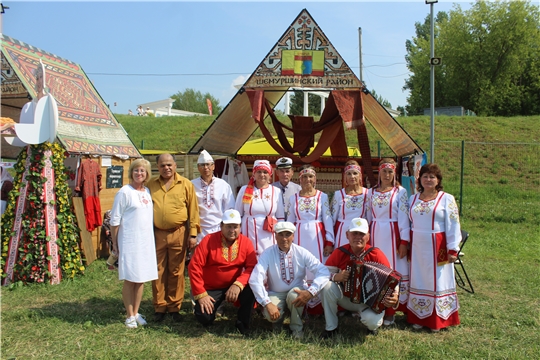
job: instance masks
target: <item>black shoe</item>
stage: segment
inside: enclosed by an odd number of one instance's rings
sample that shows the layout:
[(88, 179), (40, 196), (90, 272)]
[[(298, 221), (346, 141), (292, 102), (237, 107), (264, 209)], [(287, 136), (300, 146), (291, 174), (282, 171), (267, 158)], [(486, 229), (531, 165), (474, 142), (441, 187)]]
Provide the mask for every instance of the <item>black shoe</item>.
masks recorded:
[(235, 325), (236, 327), (242, 335), (246, 336), (249, 335), (250, 331), (249, 327), (244, 325), (241, 321), (237, 320)]
[(172, 312), (168, 314), (170, 315), (170, 316), (174, 322), (180, 322), (182, 321), (181, 314), (180, 316), (179, 312)]
[(330, 339), (336, 336), (338, 332), (338, 328), (336, 328), (336, 329), (328, 331), (329, 330), (325, 330), (321, 335), (321, 339)]
[(373, 330), (369, 330), (368, 328), (368, 334), (373, 335), (371, 336), (375, 336), (378, 335), (378, 331), (379, 333), (378, 329)]
[(154, 317), (154, 321), (157, 322), (161, 322), (163, 321), (165, 317), (165, 313), (159, 312), (155, 312)]

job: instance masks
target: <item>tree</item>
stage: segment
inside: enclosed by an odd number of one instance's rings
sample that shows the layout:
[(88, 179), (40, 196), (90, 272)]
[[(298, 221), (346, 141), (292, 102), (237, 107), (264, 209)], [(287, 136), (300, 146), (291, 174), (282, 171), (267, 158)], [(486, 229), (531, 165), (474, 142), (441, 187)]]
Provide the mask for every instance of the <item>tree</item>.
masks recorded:
[[(290, 98), (290, 114), (295, 115), (303, 115), (304, 97), (303, 91), (294, 91), (294, 94)], [(319, 116), (321, 113), (321, 100), (320, 96), (312, 94), (308, 94), (308, 114), (311, 116)]]
[[(469, 10), (463, 11), (457, 4), (449, 14), (439, 13), (435, 22), (436, 29), (435, 54), (443, 59), (443, 66), (436, 66), (435, 106), (462, 106), (479, 114), (503, 116), (540, 114), (540, 17), (538, 7), (522, 1), (493, 2), (477, 1)], [(410, 114), (422, 113), (423, 108), (429, 107), (429, 78), (430, 68), (428, 64), (430, 51), (429, 35), (429, 17), (423, 24), (416, 23), (416, 37), (406, 42), (407, 53), (406, 58), (408, 68), (413, 74), (406, 80), (404, 88), (410, 90), (407, 109)]]
[(375, 90), (370, 90), (370, 92), (372, 95), (372, 96), (376, 98), (379, 103), (385, 107), (390, 108), (392, 108), (392, 106), (390, 102), (386, 99), (381, 96), (382, 95), (377, 94)]
[(184, 92), (179, 91), (179, 92), (171, 96), (172, 100), (174, 98), (173, 109), (195, 112), (200, 113), (207, 114), (209, 113), (208, 109), (207, 100), (209, 98), (212, 104), (213, 114), (218, 114), (223, 108), (219, 105), (219, 101), (210, 94), (209, 93), (203, 94), (199, 91), (195, 91), (194, 89), (187, 88)]

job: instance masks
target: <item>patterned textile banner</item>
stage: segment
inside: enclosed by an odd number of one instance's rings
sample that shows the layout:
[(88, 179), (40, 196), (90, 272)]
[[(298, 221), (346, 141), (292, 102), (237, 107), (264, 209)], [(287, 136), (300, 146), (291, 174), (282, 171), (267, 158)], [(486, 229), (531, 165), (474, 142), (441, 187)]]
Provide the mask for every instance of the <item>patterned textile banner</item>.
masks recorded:
[(101, 155), (125, 155), (131, 157), (142, 157), (114, 116), (80, 66), (72, 62), (12, 38), (5, 35), (0, 35), (1, 44), (2, 62), (8, 63), (15, 73), (12, 77), (19, 79), (22, 85), (32, 98), (36, 98), (36, 70), (41, 59), (45, 67), (47, 74), (45, 86), (57, 101), (58, 105), (59, 120), (57, 138), (69, 153), (85, 153)]
[(54, 190), (55, 176), (51, 161), (52, 151), (48, 149), (45, 153), (45, 166), (42, 171), (43, 176), (48, 180), (44, 184), (44, 199), (46, 204), (45, 213), (45, 218), (46, 234), (49, 239), (47, 246), (48, 255), (50, 256), (49, 265), (48, 267), (51, 274), (50, 284), (59, 284), (61, 280), (61, 273), (57, 242), (56, 208), (54, 204), (56, 200), (56, 196)]
[[(14, 235), (10, 238), (9, 250), (5, 267), (6, 276), (4, 280), (4, 285), (9, 285), (13, 279), (13, 271), (16, 260), (18, 256), (18, 248), (22, 233), (21, 233), (23, 214), (25, 209), (26, 199), (28, 191), (28, 181), (23, 181), (20, 192), (16, 205), (16, 215), (13, 227)], [(25, 169), (23, 175), (24, 180), (29, 171), (31, 159), (30, 155), (31, 151), (31, 147), (27, 146), (26, 150), (28, 155), (25, 164)]]

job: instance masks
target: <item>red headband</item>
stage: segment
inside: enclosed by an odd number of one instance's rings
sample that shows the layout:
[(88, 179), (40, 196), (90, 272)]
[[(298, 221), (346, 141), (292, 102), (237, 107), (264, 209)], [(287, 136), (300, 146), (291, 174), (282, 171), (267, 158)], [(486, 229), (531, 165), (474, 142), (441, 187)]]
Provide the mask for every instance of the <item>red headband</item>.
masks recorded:
[(387, 168), (391, 169), (395, 171), (396, 167), (394, 164), (388, 163), (384, 163), (380, 165), (379, 166), (379, 171), (381, 171), (383, 169)]
[(254, 173), (259, 170), (266, 170), (271, 176), (272, 172), (272, 167), (268, 164), (264, 163), (260, 163), (253, 167), (253, 173)]
[(359, 172), (360, 174), (361, 172), (362, 174), (361, 167), (357, 165), (352, 164), (354, 165), (349, 165), (344, 168), (344, 173), (348, 172), (349, 171), (355, 170)]
[(301, 177), (306, 174), (314, 174), (312, 175), (316, 176), (316, 172), (312, 169), (311, 168), (308, 168), (301, 170), (299, 174), (299, 177)]

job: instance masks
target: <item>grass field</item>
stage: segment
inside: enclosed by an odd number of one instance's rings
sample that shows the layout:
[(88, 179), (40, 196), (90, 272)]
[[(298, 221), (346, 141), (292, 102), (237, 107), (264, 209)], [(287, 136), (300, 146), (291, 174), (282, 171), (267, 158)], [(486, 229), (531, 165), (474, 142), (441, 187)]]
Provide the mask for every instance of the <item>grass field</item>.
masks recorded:
[[(303, 341), (294, 341), (285, 333), (273, 334), (269, 323), (257, 316), (253, 320), (254, 335), (245, 339), (234, 329), (235, 309), (228, 307), (224, 318), (208, 331), (197, 324), (192, 314), (189, 300), (184, 301), (182, 323), (166, 322), (132, 330), (125, 329), (121, 289), (116, 273), (107, 270), (104, 260), (98, 260), (88, 267), (86, 275), (56, 286), (34, 285), (2, 290), (1, 359), (164, 359), (175, 358), (198, 359), (444, 359), (540, 359), (540, 205), (538, 152), (508, 151), (511, 148), (470, 146), (467, 153), (462, 225), (471, 235), (465, 250), (464, 262), (476, 293), (470, 294), (458, 288), (461, 325), (435, 334), (427, 331), (415, 332), (407, 325), (403, 316), (398, 315), (396, 326), (381, 330), (376, 337), (367, 334), (366, 329), (352, 317), (340, 318), (340, 337), (331, 341), (321, 342), (318, 337), (324, 326), (323, 318), (308, 318), (305, 327), (306, 336)], [(461, 154), (460, 146), (447, 146), (441, 141), (502, 142), (537, 143), (540, 139), (539, 117), (506, 119), (456, 118), (438, 119), (436, 135), (441, 139), (435, 148), (445, 172), (446, 189), (455, 195), (459, 189), (459, 164), (453, 158)], [(176, 128), (172, 120), (166, 133), (155, 131), (155, 124), (142, 127), (140, 118), (132, 117), (131, 124), (120, 119), (138, 146), (143, 137), (148, 149), (155, 139), (158, 150), (169, 144), (162, 139), (177, 131), (182, 133), (176, 136), (188, 145), (178, 145), (179, 150), (186, 150), (202, 133), (185, 124)], [(405, 128), (424, 149), (428, 149), (429, 118), (425, 117), (399, 119)], [(151, 318), (153, 313), (150, 284), (146, 284), (141, 313)], [(505, 182), (500, 179), (506, 170), (515, 172)], [(504, 159), (497, 169), (493, 169), (494, 159)], [(195, 126), (205, 128), (202, 118)], [(487, 159), (481, 167), (479, 159)], [(139, 130), (132, 132), (130, 125)]]

